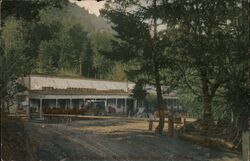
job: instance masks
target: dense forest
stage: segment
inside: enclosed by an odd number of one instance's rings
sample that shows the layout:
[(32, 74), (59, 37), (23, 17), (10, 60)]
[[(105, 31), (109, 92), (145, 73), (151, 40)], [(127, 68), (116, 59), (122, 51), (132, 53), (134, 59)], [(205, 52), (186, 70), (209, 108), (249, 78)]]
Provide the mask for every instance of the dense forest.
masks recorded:
[[(38, 73), (58, 75), (68, 75), (117, 80), (129, 80), (136, 83), (135, 92), (143, 97), (139, 99), (145, 99), (146, 95), (143, 89), (148, 84), (155, 86), (157, 93), (157, 105), (160, 115), (160, 123), (156, 131), (161, 133), (164, 125), (164, 111), (162, 94), (177, 90), (183, 104), (187, 106), (190, 113), (195, 117), (202, 118), (205, 127), (212, 127), (215, 120), (223, 119), (240, 129), (246, 129), (247, 123), (247, 118), (250, 114), (249, 107), (249, 56), (247, 51), (248, 45), (248, 22), (247, 1), (237, 2), (233, 0), (217, 0), (210, 2), (199, 0), (188, 1), (184, 0), (174, 0), (170, 2), (153, 0), (147, 3), (143, 0), (119, 0), (115, 1), (107, 0), (105, 7), (101, 12), (102, 18), (89, 14), (85, 9), (65, 0), (39, 0), (20, 2), (2, 1), (1, 54), (0, 66), (1, 72), (1, 103), (13, 95), (15, 87), (15, 80), (21, 76), (32, 73)], [(162, 86), (170, 87), (167, 91), (162, 91)]]
[[(21, 52), (29, 53), (25, 59), (30, 62), (28, 66), (31, 71), (26, 72), (58, 75), (66, 75), (83, 76), (93, 78), (98, 78), (120, 80), (125, 80), (125, 75), (123, 72), (124, 65), (104, 58), (100, 52), (104, 50), (111, 50), (110, 40), (112, 37), (112, 30), (110, 25), (102, 18), (92, 14), (89, 14), (85, 9), (80, 7), (73, 3), (64, 2), (60, 8), (51, 6), (50, 5), (39, 10), (37, 17), (34, 21), (25, 20), (26, 17), (18, 17), (11, 15), (4, 17), (2, 32), (4, 42), (6, 47), (14, 47)], [(120, 74), (115, 74), (117, 70)], [(17, 47), (21, 45), (22, 48)]]
[[(207, 129), (214, 127), (216, 121), (223, 122), (229, 124), (233, 123), (237, 128), (242, 130), (247, 128), (247, 119), (250, 115), (249, 106), (249, 79), (248, 30), (248, 2), (244, 1), (239, 2), (232, 0), (217, 0), (213, 1), (193, 0), (173, 0), (169, 1), (159, 0), (146, 1), (140, 0), (115, 0), (117, 1), (107, 0), (106, 7), (102, 11), (102, 15), (113, 23), (113, 28), (116, 32), (115, 39), (112, 39), (112, 51), (104, 53), (110, 59), (123, 62), (128, 64), (132, 63), (133, 67), (127, 70), (127, 74), (139, 85), (151, 84), (155, 86), (157, 95), (157, 106), (160, 118), (156, 132), (161, 134), (164, 124), (164, 117), (165, 117), (162, 85), (168, 86), (170, 91), (172, 89), (178, 90), (178, 94), (193, 115), (201, 119), (200, 123), (202, 128)], [(172, 114), (167, 114), (170, 119)]]

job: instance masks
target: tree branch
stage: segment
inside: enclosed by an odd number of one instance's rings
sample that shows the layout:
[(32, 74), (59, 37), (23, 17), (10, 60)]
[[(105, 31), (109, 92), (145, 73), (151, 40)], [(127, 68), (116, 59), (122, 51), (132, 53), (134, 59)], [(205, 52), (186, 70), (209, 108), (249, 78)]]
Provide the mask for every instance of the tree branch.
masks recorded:
[(192, 92), (192, 93), (198, 97), (201, 97), (201, 95), (196, 92), (189, 83), (189, 81), (187, 79), (185, 71), (179, 66), (178, 66), (183, 76), (185, 83), (187, 86)]

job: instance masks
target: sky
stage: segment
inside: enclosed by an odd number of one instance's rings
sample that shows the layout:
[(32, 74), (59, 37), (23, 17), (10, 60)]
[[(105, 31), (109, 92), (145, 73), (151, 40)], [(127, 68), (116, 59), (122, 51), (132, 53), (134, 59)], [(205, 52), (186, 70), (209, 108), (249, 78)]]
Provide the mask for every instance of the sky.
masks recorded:
[(84, 0), (80, 1), (74, 0), (70, 0), (70, 2), (75, 3), (79, 6), (82, 7), (83, 7), (89, 11), (89, 13), (94, 14), (98, 16), (100, 15), (99, 10), (104, 7), (105, 1), (98, 2), (94, 0)]

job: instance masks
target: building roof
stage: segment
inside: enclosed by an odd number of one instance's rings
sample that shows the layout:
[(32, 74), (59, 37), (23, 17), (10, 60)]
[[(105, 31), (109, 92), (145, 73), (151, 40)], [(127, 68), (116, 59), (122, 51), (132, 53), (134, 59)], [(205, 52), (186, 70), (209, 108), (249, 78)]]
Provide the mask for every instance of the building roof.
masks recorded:
[(125, 81), (112, 81), (108, 80), (90, 79), (82, 77), (76, 77), (60, 76), (38, 75), (29, 75), (31, 76), (24, 77), (23, 80), (25, 86), (30, 90), (51, 91), (49, 92), (54, 91), (53, 92), (57, 91), (62, 92), (62, 91), (67, 92), (87, 92), (91, 91), (100, 92), (107, 91), (112, 93), (113, 92), (123, 91), (124, 92), (128, 92), (132, 90), (135, 84), (131, 82)]
[[(35, 76), (40, 77), (44, 77), (57, 78), (72, 79), (78, 79), (87, 80), (102, 81), (117, 82), (128, 82), (126, 81), (120, 80), (116, 80), (102, 79), (88, 78), (83, 76), (79, 76), (75, 75), (76, 76), (72, 75), (73, 76), (67, 75), (56, 75), (40, 74), (31, 74), (28, 76), (33, 77), (37, 77)], [(133, 83), (129, 81), (127, 81), (130, 83)]]
[(31, 94), (48, 95), (125, 95), (127, 96), (131, 94), (130, 92), (120, 91), (109, 90), (109, 91), (92, 90), (78, 89), (53, 89), (49, 90), (48, 89), (44, 90), (33, 90), (32, 89)]
[[(128, 81), (117, 81), (98, 79), (92, 79), (81, 77), (61, 76), (45, 75), (37, 74), (33, 74), (26, 77), (23, 77), (21, 82), (27, 87), (28, 91), (34, 94), (41, 94), (46, 95), (44, 94), (55, 95), (132, 95), (132, 90), (136, 84)], [(147, 85), (146, 88), (147, 92), (155, 95), (156, 91), (155, 87)], [(163, 95), (164, 98), (173, 97), (177, 96), (176, 92), (171, 92)], [(163, 85), (162, 87), (163, 92), (165, 88)]]

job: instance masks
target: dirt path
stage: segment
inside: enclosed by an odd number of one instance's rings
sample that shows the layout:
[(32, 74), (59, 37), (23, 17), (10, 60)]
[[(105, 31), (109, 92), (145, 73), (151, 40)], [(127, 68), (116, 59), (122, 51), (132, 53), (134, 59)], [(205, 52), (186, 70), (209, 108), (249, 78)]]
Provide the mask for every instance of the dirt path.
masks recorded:
[(210, 160), (215, 161), (236, 161), (240, 160), (239, 157), (232, 154), (227, 154), (215, 151), (195, 145), (177, 138), (169, 138), (166, 136), (155, 135), (153, 132), (147, 131), (147, 123), (144, 121), (139, 121), (123, 119), (111, 119), (107, 120), (91, 120), (73, 121), (70, 125), (64, 124), (40, 123), (29, 123), (26, 129), (32, 138), (36, 141), (39, 146), (36, 153), (39, 159), (43, 161), (52, 161), (56, 160), (67, 161), (71, 161), (90, 160), (88, 161), (103, 160), (140, 161), (162, 160), (167, 161), (167, 160), (188, 161), (206, 161)]

